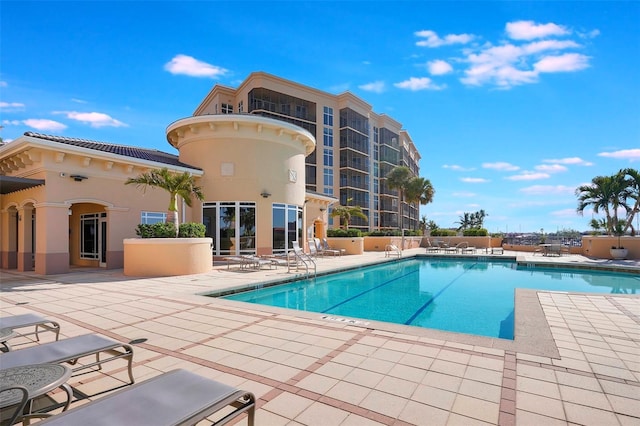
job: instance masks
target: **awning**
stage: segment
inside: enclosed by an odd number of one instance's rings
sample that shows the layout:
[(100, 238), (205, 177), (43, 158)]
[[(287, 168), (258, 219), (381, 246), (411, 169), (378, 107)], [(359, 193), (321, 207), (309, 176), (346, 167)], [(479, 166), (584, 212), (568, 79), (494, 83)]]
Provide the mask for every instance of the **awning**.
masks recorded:
[(21, 190), (26, 189), (45, 184), (45, 180), (24, 178), (4, 176), (0, 176), (0, 194), (7, 194)]

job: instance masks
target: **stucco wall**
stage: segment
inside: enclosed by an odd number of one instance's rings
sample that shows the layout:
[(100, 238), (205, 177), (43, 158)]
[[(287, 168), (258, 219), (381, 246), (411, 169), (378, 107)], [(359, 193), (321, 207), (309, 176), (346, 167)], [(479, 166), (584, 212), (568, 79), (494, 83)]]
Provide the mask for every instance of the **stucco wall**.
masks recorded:
[[(618, 246), (618, 237), (598, 236), (586, 236), (582, 238), (582, 251), (585, 256), (597, 258), (611, 259), (610, 248), (613, 246)], [(621, 237), (620, 240), (621, 245), (628, 250), (627, 259), (640, 259), (640, 237)]]
[(124, 239), (124, 274), (128, 276), (149, 277), (185, 275), (203, 273), (210, 271), (213, 263), (211, 252), (212, 238), (154, 238), (144, 239)]

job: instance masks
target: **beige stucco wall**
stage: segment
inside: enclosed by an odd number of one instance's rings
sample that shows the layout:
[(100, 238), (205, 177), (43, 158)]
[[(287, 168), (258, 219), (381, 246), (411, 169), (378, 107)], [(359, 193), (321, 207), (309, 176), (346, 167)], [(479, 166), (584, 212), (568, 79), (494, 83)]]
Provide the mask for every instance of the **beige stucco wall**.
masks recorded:
[(146, 239), (137, 238), (124, 240), (124, 274), (128, 276), (147, 277), (188, 275), (208, 272), (212, 269), (211, 238), (154, 238)]
[[(151, 188), (144, 192), (134, 186), (123, 185), (126, 179), (148, 171), (153, 164), (124, 159), (118, 160), (106, 153), (68, 148), (61, 144), (38, 140), (33, 143), (33, 138), (24, 137), (4, 146), (2, 158), (15, 162), (17, 158), (25, 160), (9, 176), (45, 180), (44, 185), (3, 195), (0, 200), (0, 257), (3, 268), (17, 268), (21, 270), (34, 270), (42, 274), (61, 273), (68, 271), (70, 265), (87, 266), (98, 266), (98, 260), (79, 259), (80, 231), (80, 215), (87, 213), (106, 213), (107, 231), (107, 268), (121, 268), (123, 264), (123, 238), (135, 237), (135, 227), (140, 224), (141, 211), (166, 212), (169, 202), (168, 194), (163, 190)], [(33, 209), (35, 217), (35, 247), (30, 246), (29, 230), (24, 227), (24, 208)], [(9, 261), (15, 254), (14, 240), (18, 241), (17, 262)], [(22, 220), (18, 224), (18, 235), (14, 235), (16, 224), (16, 211)], [(87, 178), (80, 181), (73, 180), (72, 175), (80, 175)], [(35, 267), (29, 265), (32, 252), (35, 259)], [(187, 221), (193, 215), (187, 210)]]
[[(191, 117), (176, 121), (167, 128), (167, 140), (180, 151), (180, 161), (205, 170), (199, 184), (206, 189), (204, 202), (223, 201), (252, 201), (256, 203), (256, 244), (257, 254), (271, 253), (272, 237), (272, 204), (280, 203), (303, 206), (305, 201), (305, 157), (312, 152), (315, 146), (315, 138), (308, 132), (294, 125), (257, 116), (230, 114)], [(270, 194), (267, 198), (260, 195), (265, 192)]]
[[(618, 237), (598, 236), (586, 236), (582, 238), (582, 251), (585, 256), (597, 258), (611, 259), (610, 248), (613, 246), (618, 246)], [(628, 249), (627, 259), (640, 259), (640, 237), (627, 237), (620, 237), (620, 243), (624, 248)]]

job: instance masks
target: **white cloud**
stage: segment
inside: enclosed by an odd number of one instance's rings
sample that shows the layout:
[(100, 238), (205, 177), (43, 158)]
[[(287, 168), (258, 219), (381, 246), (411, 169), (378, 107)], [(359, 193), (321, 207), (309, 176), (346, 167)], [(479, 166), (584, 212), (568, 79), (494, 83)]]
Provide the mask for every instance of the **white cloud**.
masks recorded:
[(37, 130), (44, 131), (61, 131), (67, 128), (65, 124), (51, 120), (47, 119), (28, 119), (21, 122), (28, 126)]
[(440, 38), (437, 33), (431, 30), (423, 30), (413, 33), (417, 36), (424, 39), (416, 42), (417, 46), (434, 48), (445, 45), (460, 44), (466, 44), (472, 41), (475, 37), (469, 34), (451, 34), (447, 35), (443, 38)]
[(570, 187), (562, 185), (552, 186), (554, 185), (534, 185), (529, 187), (521, 188), (520, 192), (530, 195), (573, 195), (576, 187)]
[(104, 113), (96, 112), (59, 111), (58, 111), (53, 114), (64, 114), (67, 118), (81, 122), (95, 128), (108, 127), (128, 127), (128, 125)]
[(164, 65), (164, 69), (169, 72), (176, 75), (179, 74), (195, 77), (199, 77), (218, 78), (227, 74), (228, 70), (196, 59), (188, 55), (178, 54), (169, 62)]
[(591, 162), (589, 162), (580, 158), (581, 157), (566, 157), (568, 158), (554, 159), (545, 159), (541, 162), (555, 164), (559, 164), (580, 165), (585, 166), (591, 166), (594, 164)]
[(589, 57), (581, 54), (573, 53), (566, 53), (566, 54), (555, 56), (546, 56), (534, 64), (534, 69), (539, 72), (567, 72), (578, 71), (589, 67)]
[(484, 168), (497, 170), (502, 171), (515, 171), (520, 169), (519, 167), (506, 162), (496, 162), (492, 163), (483, 163), (482, 166)]
[(640, 148), (632, 149), (621, 150), (610, 152), (602, 152), (598, 154), (598, 156), (610, 158), (628, 160), (631, 162), (640, 160)]
[(7, 125), (20, 125), (24, 123), (18, 120), (3, 120), (2, 123), (2, 125), (6, 126)]
[(461, 166), (457, 165), (450, 165), (446, 164), (442, 166), (442, 167), (446, 169), (450, 169), (454, 171), (472, 171), (476, 169), (474, 168), (465, 168)]
[(483, 178), (476, 178), (467, 177), (463, 178), (461, 178), (459, 179), (463, 182), (470, 183), (485, 183), (490, 182), (490, 180)]
[(4, 110), (5, 111), (11, 111), (20, 110), (24, 109), (25, 105), (23, 103), (15, 102), (4, 102), (0, 101), (0, 109)]
[(550, 165), (541, 165), (535, 166), (535, 169), (541, 172), (549, 173), (553, 173), (564, 172), (568, 170), (567, 167), (563, 166), (559, 164), (554, 164)]
[(358, 86), (361, 90), (377, 93), (383, 93), (385, 89), (385, 85), (384, 81), (377, 81), (369, 83)]
[(505, 179), (514, 181), (529, 180), (536, 180), (549, 178), (550, 176), (548, 173), (538, 172), (523, 171), (523, 172), (517, 175), (513, 175), (505, 178)]
[(518, 85), (536, 83), (542, 73), (563, 72), (576, 72), (589, 67), (590, 57), (579, 53), (563, 53), (568, 49), (575, 49), (583, 47), (573, 40), (552, 40), (541, 40), (520, 44), (506, 43), (495, 46), (489, 43), (475, 50), (471, 48), (467, 49), (463, 52), (467, 58), (462, 60), (470, 64), (464, 72), (464, 76), (460, 80), (463, 84), (479, 86), (486, 84), (492, 84), (505, 90)]
[(507, 34), (511, 39), (518, 40), (529, 40), (539, 38), (545, 38), (551, 36), (562, 36), (570, 34), (570, 32), (566, 27), (552, 23), (542, 24), (537, 24), (533, 21), (522, 21), (510, 22), (506, 24), (506, 30)]
[(76, 103), (83, 104), (87, 104), (87, 101), (81, 100), (82, 99), (72, 98), (71, 101)]
[(431, 75), (442, 75), (452, 72), (453, 68), (449, 63), (443, 60), (435, 60), (427, 63), (428, 70)]
[(403, 89), (407, 89), (412, 91), (427, 90), (442, 90), (447, 86), (441, 85), (441, 86), (434, 84), (430, 78), (426, 77), (417, 78), (415, 77), (410, 77), (409, 79), (398, 83), (394, 83), (394, 86)]
[(5, 81), (0, 81), (0, 87), (8, 87), (8, 83)]

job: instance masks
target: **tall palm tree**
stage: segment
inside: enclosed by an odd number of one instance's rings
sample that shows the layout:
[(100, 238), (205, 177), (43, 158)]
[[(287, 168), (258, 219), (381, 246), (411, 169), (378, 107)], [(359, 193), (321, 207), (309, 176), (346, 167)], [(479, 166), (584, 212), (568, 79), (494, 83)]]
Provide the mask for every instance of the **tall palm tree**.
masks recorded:
[(386, 184), (391, 189), (397, 189), (399, 193), (398, 212), (398, 226), (401, 231), (403, 231), (402, 204), (404, 200), (404, 195), (410, 180), (413, 176), (413, 174), (409, 168), (405, 166), (395, 166), (386, 176)]
[(344, 226), (345, 230), (349, 229), (349, 224), (352, 217), (358, 217), (366, 221), (369, 218), (363, 213), (361, 206), (349, 206), (348, 204), (353, 199), (349, 198), (347, 201), (347, 205), (345, 206), (340, 205), (334, 208), (331, 213), (331, 217), (336, 217), (337, 215), (340, 219), (340, 227)]
[(629, 196), (629, 192), (625, 175), (620, 172), (611, 176), (597, 176), (593, 178), (591, 184), (583, 185), (579, 186), (575, 192), (578, 198), (578, 203), (577, 212), (582, 215), (584, 211), (587, 207), (591, 207), (594, 213), (599, 214), (601, 210), (604, 212), (606, 221), (607, 231), (610, 235), (613, 234), (615, 224), (618, 224), (618, 210), (621, 208), (626, 208), (626, 201)]
[(176, 229), (176, 237), (179, 229), (178, 206), (178, 197), (181, 197), (189, 207), (192, 205), (192, 198), (193, 196), (202, 201), (204, 198), (201, 187), (196, 185), (194, 176), (186, 172), (180, 174), (171, 172), (165, 167), (160, 169), (156, 169), (143, 173), (136, 177), (127, 179), (125, 185), (134, 184), (138, 187), (142, 187), (143, 191), (148, 187), (165, 189), (170, 195), (170, 201), (166, 221), (168, 223), (173, 223)]
[(628, 168), (620, 171), (625, 177), (627, 185), (627, 198), (634, 201), (633, 207), (627, 204), (627, 222), (625, 228), (625, 233), (627, 229), (631, 229), (631, 235), (636, 235), (636, 230), (633, 226), (633, 220), (636, 214), (640, 214), (640, 172), (636, 169)]

